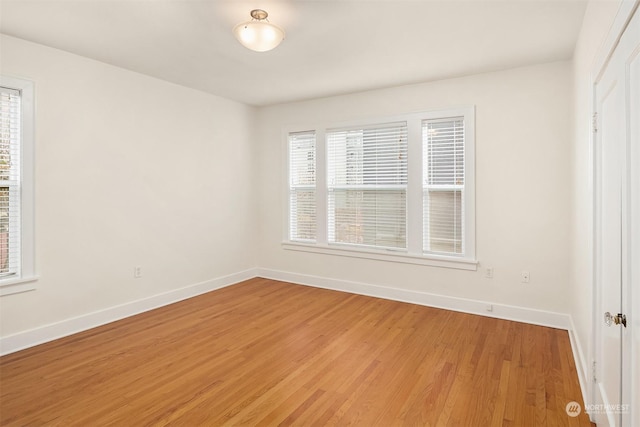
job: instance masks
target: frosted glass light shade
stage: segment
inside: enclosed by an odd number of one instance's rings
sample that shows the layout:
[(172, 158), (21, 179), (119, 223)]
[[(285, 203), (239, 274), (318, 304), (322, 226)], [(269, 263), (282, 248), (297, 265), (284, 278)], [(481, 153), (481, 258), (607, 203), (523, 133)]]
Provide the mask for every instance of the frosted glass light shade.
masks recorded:
[(285, 37), (285, 33), (283, 29), (265, 20), (267, 14), (262, 10), (263, 15), (255, 13), (259, 11), (252, 11), (251, 14), (254, 18), (257, 16), (264, 16), (264, 18), (245, 22), (237, 25), (233, 30), (234, 35), (242, 45), (249, 49), (259, 52), (263, 52), (271, 50), (278, 46)]

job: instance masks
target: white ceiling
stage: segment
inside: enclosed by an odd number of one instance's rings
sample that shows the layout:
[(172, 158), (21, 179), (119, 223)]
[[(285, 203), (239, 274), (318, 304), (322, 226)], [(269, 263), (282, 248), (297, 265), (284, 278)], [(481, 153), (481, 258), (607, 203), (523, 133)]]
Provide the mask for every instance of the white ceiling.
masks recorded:
[[(264, 105), (427, 81), (571, 58), (586, 5), (583, 0), (424, 1), (377, 0), (371, 1), (349, 0), (208, 0), (0, 0), (0, 32), (70, 52), (252, 105)], [(279, 47), (270, 52), (258, 53), (246, 49), (235, 40), (231, 31), (236, 24), (250, 19), (249, 11), (255, 8), (267, 9), (270, 21), (284, 28), (288, 35)]]

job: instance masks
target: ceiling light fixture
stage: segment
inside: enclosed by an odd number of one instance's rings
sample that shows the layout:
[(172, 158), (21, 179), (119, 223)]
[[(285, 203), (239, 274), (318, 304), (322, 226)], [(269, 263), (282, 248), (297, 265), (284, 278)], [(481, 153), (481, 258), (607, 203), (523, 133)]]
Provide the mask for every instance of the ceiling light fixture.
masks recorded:
[(233, 30), (234, 35), (242, 45), (249, 49), (259, 52), (263, 52), (271, 50), (278, 46), (285, 36), (285, 33), (283, 29), (271, 23), (267, 19), (268, 13), (260, 9), (255, 9), (250, 12), (252, 20), (237, 25)]

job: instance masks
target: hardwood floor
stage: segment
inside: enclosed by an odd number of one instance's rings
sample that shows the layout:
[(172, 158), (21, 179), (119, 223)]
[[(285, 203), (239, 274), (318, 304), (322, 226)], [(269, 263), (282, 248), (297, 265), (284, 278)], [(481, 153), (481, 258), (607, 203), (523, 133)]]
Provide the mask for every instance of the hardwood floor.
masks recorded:
[(141, 425), (239, 425), (486, 426), (591, 426), (585, 413), (571, 419), (564, 410), (568, 402), (577, 401), (583, 406), (567, 331), (261, 279), (252, 280), (0, 358), (0, 421), (2, 425), (118, 426)]

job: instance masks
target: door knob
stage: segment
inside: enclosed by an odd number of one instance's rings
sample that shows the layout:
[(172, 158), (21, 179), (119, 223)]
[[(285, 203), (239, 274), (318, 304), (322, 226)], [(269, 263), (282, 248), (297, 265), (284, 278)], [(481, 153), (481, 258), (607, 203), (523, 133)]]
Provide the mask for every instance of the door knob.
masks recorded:
[(611, 326), (613, 324), (611, 323), (618, 325), (622, 324), (625, 328), (627, 325), (626, 315), (619, 313), (615, 316), (610, 313), (611, 312), (606, 312), (604, 315), (604, 321), (607, 326)]

